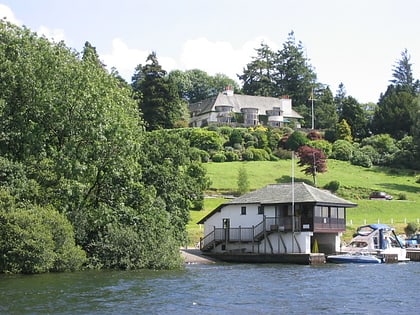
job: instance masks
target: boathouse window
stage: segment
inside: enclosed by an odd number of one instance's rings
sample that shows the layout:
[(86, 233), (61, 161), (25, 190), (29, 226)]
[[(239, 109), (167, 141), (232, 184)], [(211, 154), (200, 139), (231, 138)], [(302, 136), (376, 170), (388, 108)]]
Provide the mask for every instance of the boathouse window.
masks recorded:
[(246, 208), (247, 207), (243, 206), (241, 208), (241, 215), (246, 215)]
[(338, 218), (343, 219), (345, 218), (345, 209), (341, 207), (339, 208), (338, 209)]
[(328, 216), (329, 212), (329, 208), (325, 206), (323, 206), (321, 210), (321, 217), (328, 217), (329, 215)]
[(330, 217), (333, 218), (338, 218), (338, 209), (335, 207), (331, 207), (330, 210)]
[(264, 207), (265, 206), (262, 205), (258, 206), (258, 213), (259, 215), (263, 215), (264, 213)]

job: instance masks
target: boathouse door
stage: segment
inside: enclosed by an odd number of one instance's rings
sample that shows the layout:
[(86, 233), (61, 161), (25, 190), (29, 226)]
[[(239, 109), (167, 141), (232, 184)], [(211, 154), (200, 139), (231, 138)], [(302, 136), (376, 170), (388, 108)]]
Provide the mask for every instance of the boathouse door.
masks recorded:
[(229, 241), (230, 227), (230, 219), (228, 218), (223, 218), (223, 225), (224, 235), (224, 239), (226, 242)]

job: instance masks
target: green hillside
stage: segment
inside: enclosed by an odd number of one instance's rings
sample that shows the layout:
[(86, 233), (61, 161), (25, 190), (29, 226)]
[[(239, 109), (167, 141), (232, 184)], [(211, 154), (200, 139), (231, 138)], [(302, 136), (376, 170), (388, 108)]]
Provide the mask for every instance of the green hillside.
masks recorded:
[[(337, 181), (341, 184), (337, 194), (342, 197), (358, 204), (356, 208), (347, 210), (347, 231), (345, 238), (349, 237), (357, 226), (367, 223), (385, 223), (395, 227), (399, 233), (403, 233), (404, 229), (408, 222), (420, 223), (420, 184), (415, 182), (419, 177), (412, 171), (391, 169), (380, 167), (365, 168), (352, 165), (346, 162), (334, 160), (328, 160), (328, 172), (317, 175), (317, 186), (321, 188), (331, 181)], [(207, 194), (213, 198), (205, 198), (205, 209), (200, 211), (191, 211), (191, 220), (188, 228), (190, 244), (197, 243), (203, 230), (195, 223), (225, 200), (221, 194), (234, 194), (237, 189), (238, 172), (240, 166), (245, 166), (249, 181), (251, 190), (257, 189), (269, 184), (290, 182), (292, 175), (292, 163), (290, 159), (273, 162), (266, 161), (252, 162), (209, 163), (205, 164), (212, 182), (211, 189)], [(369, 193), (375, 190), (385, 191), (394, 197), (393, 201), (368, 200)], [(305, 181), (312, 184), (312, 177), (305, 175), (295, 163), (294, 172), (295, 181)]]

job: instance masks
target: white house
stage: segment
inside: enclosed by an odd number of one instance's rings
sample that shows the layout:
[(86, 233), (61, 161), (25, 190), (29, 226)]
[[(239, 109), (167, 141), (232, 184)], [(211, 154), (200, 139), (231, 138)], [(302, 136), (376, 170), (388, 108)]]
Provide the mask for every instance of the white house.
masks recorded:
[(317, 246), (320, 252), (327, 254), (340, 251), (340, 237), (345, 230), (346, 208), (358, 206), (325, 190), (322, 190), (301, 182), (294, 183), (269, 185), (261, 189), (246, 194), (219, 206), (198, 222), (198, 224), (204, 224), (204, 236), (200, 242), (200, 247), (203, 252), (219, 254), (223, 253), (252, 254), (310, 254), (316, 240)]
[(211, 124), (243, 126), (249, 126), (266, 125), (274, 127), (281, 127), (291, 121), (295, 121), (296, 127), (300, 127), (298, 120), (304, 118), (292, 109), (292, 101), (287, 95), (280, 98), (272, 97), (256, 96), (235, 94), (232, 88), (228, 87), (225, 91), (214, 97), (195, 103), (189, 104), (190, 118), (189, 126), (194, 127), (203, 127)]

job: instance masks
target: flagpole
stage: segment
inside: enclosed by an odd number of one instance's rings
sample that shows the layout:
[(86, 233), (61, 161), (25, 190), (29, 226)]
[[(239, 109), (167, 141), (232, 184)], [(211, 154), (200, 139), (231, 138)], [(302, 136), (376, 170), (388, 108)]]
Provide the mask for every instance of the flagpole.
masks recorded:
[(294, 242), (295, 224), (295, 201), (294, 182), (295, 173), (294, 168), (294, 157), (295, 153), (296, 152), (292, 151), (292, 185), (291, 189), (292, 197), (292, 206), (291, 204), (292, 210), (291, 208), (292, 212), (292, 253), (294, 253)]

